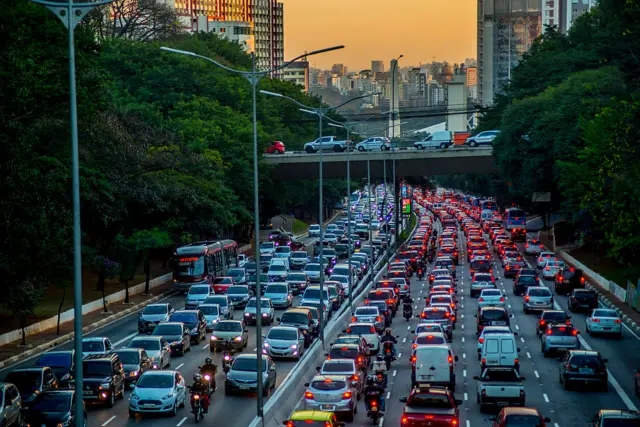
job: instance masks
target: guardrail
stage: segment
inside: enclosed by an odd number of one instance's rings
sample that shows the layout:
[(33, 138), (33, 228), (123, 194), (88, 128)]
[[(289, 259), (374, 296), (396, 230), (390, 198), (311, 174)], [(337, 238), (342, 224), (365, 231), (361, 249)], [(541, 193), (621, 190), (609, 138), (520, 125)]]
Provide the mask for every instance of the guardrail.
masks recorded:
[[(291, 408), (295, 408), (303, 395), (305, 389), (304, 384), (316, 374), (316, 367), (322, 364), (325, 358), (323, 349), (320, 342), (316, 340), (286, 377), (269, 401), (264, 405), (262, 418), (256, 416), (248, 427), (278, 427), (291, 415)], [(331, 342), (341, 333), (342, 329), (351, 315), (348, 303), (345, 303), (338, 314), (327, 325), (325, 332), (325, 342)], [(355, 307), (364, 300), (366, 293), (383, 274), (388, 248), (381, 255), (375, 266), (377, 273), (367, 285), (361, 287), (359, 292), (353, 301)], [(412, 236), (420, 222), (416, 220), (416, 225), (408, 236)], [(392, 238), (389, 247), (393, 247), (396, 239)]]
[[(398, 147), (393, 150), (384, 150), (383, 152), (391, 154), (395, 151), (414, 151), (418, 152), (429, 151), (473, 151), (492, 150), (492, 146), (485, 146), (471, 147), (464, 145), (456, 145), (443, 149), (439, 147), (430, 147), (423, 149), (418, 149), (414, 147)], [(304, 151), (289, 151), (279, 154), (265, 154), (266, 157), (290, 156), (309, 155), (318, 155), (320, 152), (310, 153)], [(373, 150), (367, 151), (351, 150), (349, 154), (358, 156), (373, 152)], [(323, 155), (344, 155), (347, 151), (342, 151), (338, 152), (325, 150)]]

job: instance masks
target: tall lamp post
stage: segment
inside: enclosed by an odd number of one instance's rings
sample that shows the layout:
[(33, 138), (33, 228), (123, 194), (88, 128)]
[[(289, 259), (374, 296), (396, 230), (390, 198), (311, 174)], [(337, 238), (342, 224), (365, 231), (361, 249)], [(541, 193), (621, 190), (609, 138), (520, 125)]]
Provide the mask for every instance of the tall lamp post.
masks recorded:
[[(393, 151), (393, 157), (392, 161), (393, 167), (393, 177), (394, 199), (395, 229), (395, 242), (398, 243), (400, 223), (399, 222), (399, 209), (398, 194), (396, 182), (397, 179), (396, 174), (396, 168), (395, 147), (392, 147)], [(393, 62), (391, 71), (392, 93), (392, 127), (395, 123), (396, 116), (395, 95), (395, 88), (397, 84), (397, 66), (398, 62), (403, 56), (401, 53)], [(395, 129), (392, 135), (395, 137)]]
[[(75, 28), (89, 12), (96, 7), (110, 3), (115, 0), (107, 0), (92, 2), (76, 3), (72, 0), (63, 1), (29, 0), (35, 3), (45, 6), (58, 17), (68, 31), (68, 58), (70, 102), (70, 112), (72, 172), (73, 235), (73, 262), (74, 306), (74, 330), (75, 366), (82, 367), (83, 360), (82, 351), (82, 274), (81, 251), (80, 183), (79, 172), (79, 143), (77, 117), (76, 75), (75, 64)], [(74, 382), (76, 389), (80, 391), (75, 394), (75, 425), (84, 426), (83, 397), (83, 376), (82, 369), (76, 369)]]
[[(256, 88), (261, 79), (272, 74), (274, 72), (284, 68), (299, 59), (309, 56), (344, 48), (342, 45), (314, 51), (301, 55), (278, 67), (268, 70), (258, 71), (256, 68), (256, 62), (255, 51), (252, 55), (252, 66), (251, 71), (238, 70), (228, 67), (213, 59), (191, 52), (165, 47), (159, 48), (165, 51), (203, 59), (215, 65), (228, 71), (242, 76), (248, 79), (252, 87), (252, 111), (253, 133), (254, 193), (254, 217), (255, 251), (256, 265), (260, 266), (259, 235), (259, 200), (258, 145)], [(262, 293), (260, 279), (260, 274), (256, 274), (256, 330), (257, 372), (262, 372), (262, 356), (263, 352), (262, 337), (262, 324), (261, 301)], [(263, 418), (263, 408), (262, 375), (257, 375), (257, 417)]]
[[(319, 320), (320, 334), (323, 350), (325, 346), (324, 333), (324, 274), (323, 267), (324, 263), (323, 252), (324, 230), (323, 218), (323, 150), (324, 148), (321, 141), (319, 152), (319, 215), (320, 227), (319, 246), (320, 250), (319, 255), (319, 260), (321, 265), (320, 284), (320, 313)], [(311, 114), (317, 115), (319, 120), (319, 137), (323, 137), (323, 119), (327, 113), (338, 109), (345, 105), (357, 100), (381, 94), (375, 93), (363, 95), (353, 98), (334, 107), (309, 107), (288, 96), (282, 94), (261, 90), (260, 93), (270, 96), (286, 99), (301, 107), (304, 112)], [(347, 153), (349, 148), (347, 144)]]

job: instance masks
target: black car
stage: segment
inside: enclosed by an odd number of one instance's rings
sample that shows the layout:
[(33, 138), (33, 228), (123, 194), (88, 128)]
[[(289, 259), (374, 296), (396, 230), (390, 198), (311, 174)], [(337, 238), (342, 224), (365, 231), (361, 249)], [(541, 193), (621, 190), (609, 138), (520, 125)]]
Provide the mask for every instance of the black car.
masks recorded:
[[(24, 425), (29, 426), (76, 426), (75, 413), (75, 390), (56, 390), (54, 391), (45, 391), (37, 396), (29, 410), (24, 412)], [(86, 427), (87, 413), (83, 406), (85, 425)]]
[(36, 367), (32, 368), (23, 368), (14, 370), (7, 375), (4, 381), (15, 385), (19, 391), (22, 401), (22, 406), (23, 410), (30, 408), (31, 404), (38, 394), (48, 390), (52, 390), (58, 388), (58, 383), (55, 375), (52, 369), (48, 367)]
[(517, 296), (521, 296), (525, 294), (528, 287), (535, 286), (541, 286), (539, 280), (537, 276), (529, 275), (520, 275), (514, 280), (513, 289), (513, 293)]
[(200, 340), (206, 340), (206, 319), (200, 311), (196, 310), (179, 310), (172, 314), (169, 319), (169, 322), (179, 322), (184, 323), (187, 328), (189, 329), (192, 343), (199, 344)]
[(564, 311), (560, 310), (544, 310), (539, 314), (536, 330), (536, 334), (540, 335), (546, 330), (548, 325), (555, 323), (570, 325), (570, 317)]
[(108, 354), (94, 354), (85, 356), (83, 362), (83, 397), (85, 401), (93, 402), (105, 405), (110, 408), (114, 406), (116, 398), (123, 399), (126, 385), (125, 372), (121, 361), (118, 355), (114, 353)]
[(559, 295), (569, 295), (573, 290), (585, 288), (585, 277), (582, 270), (571, 267), (561, 269), (557, 274), (555, 280), (555, 293)]
[(579, 350), (569, 350), (562, 359), (560, 357), (559, 371), (560, 383), (566, 391), (573, 385), (596, 385), (601, 391), (608, 391), (608, 374), (606, 366), (607, 359), (603, 359), (599, 353), (595, 351)]
[(145, 350), (140, 348), (125, 348), (114, 351), (118, 355), (123, 366), (127, 386), (132, 386), (136, 384), (139, 377), (145, 372), (152, 369), (152, 363)]
[(73, 378), (75, 370), (75, 350), (62, 350), (60, 351), (51, 351), (40, 355), (35, 364), (38, 367), (50, 367), (53, 371), (58, 381), (59, 388), (68, 388), (71, 379)]
[(190, 350), (191, 339), (190, 330), (184, 323), (176, 322), (166, 322), (156, 326), (151, 336), (161, 336), (170, 344), (172, 355), (184, 356), (186, 351)]
[(479, 335), (486, 326), (510, 326), (510, 316), (505, 308), (492, 306), (486, 306), (488, 307), (483, 307), (478, 310), (478, 314), (476, 315), (477, 321), (477, 334)]
[(568, 299), (568, 308), (570, 312), (574, 312), (583, 311), (589, 313), (594, 309), (598, 308), (599, 304), (597, 295), (594, 291), (583, 289), (574, 289)]
[(533, 276), (537, 278), (538, 276), (538, 272), (536, 268), (525, 267), (520, 269), (516, 272), (516, 278), (520, 276)]

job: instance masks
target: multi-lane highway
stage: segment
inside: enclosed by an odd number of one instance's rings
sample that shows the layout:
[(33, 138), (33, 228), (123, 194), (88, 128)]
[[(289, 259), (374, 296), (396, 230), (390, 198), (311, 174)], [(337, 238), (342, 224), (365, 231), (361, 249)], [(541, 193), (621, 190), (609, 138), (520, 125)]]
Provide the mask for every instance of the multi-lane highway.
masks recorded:
[[(610, 373), (610, 386), (607, 392), (581, 390), (564, 391), (559, 383), (558, 362), (555, 358), (544, 358), (540, 350), (540, 341), (535, 332), (536, 316), (523, 314), (521, 297), (514, 296), (512, 290), (513, 280), (503, 278), (501, 265), (498, 259), (495, 267), (498, 286), (506, 295), (507, 309), (513, 314), (512, 329), (518, 336), (521, 373), (525, 378), (526, 405), (540, 410), (543, 415), (551, 418), (550, 427), (564, 427), (586, 425), (599, 409), (635, 409), (640, 403), (634, 395), (633, 381), (635, 368), (639, 361), (637, 355), (640, 348), (640, 338), (627, 329), (621, 340), (591, 337), (584, 332), (585, 318), (583, 314), (571, 314), (573, 323), (582, 333), (580, 337), (583, 349), (597, 349), (607, 360)], [(461, 264), (458, 268), (458, 294), (459, 310), (452, 348), (459, 359), (456, 365), (456, 399), (464, 400), (460, 410), (460, 426), (491, 426), (490, 414), (482, 414), (476, 401), (477, 383), (472, 377), (480, 375), (480, 363), (477, 358), (476, 314), (477, 310), (477, 299), (469, 296), (470, 284), (468, 266), (465, 259), (461, 259)], [(379, 426), (399, 426), (405, 403), (399, 403), (399, 397), (408, 395), (411, 387), (409, 357), (413, 335), (411, 331), (419, 323), (417, 318), (407, 321), (397, 315), (392, 324), (393, 334), (399, 336), (398, 361), (394, 362), (390, 373), (387, 391), (387, 411)], [(411, 284), (411, 293), (415, 303), (414, 314), (419, 312), (425, 304), (424, 296), (428, 293), (428, 282), (419, 281), (414, 277)], [(370, 424), (362, 400), (353, 426)], [(554, 295), (557, 305), (566, 312), (566, 297)], [(462, 238), (459, 243), (464, 249), (465, 243)], [(528, 257), (528, 262), (533, 263), (533, 257)], [(299, 405), (297, 409), (303, 409), (303, 405)]]

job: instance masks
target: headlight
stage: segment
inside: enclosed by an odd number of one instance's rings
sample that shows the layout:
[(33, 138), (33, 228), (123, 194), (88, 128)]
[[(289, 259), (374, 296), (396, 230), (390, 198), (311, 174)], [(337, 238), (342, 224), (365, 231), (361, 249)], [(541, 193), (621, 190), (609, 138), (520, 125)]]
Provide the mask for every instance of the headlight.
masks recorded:
[(111, 385), (110, 383), (104, 383), (100, 385), (100, 388), (103, 389), (108, 389), (112, 386)]
[(210, 338), (211, 341), (214, 341), (218, 339), (216, 336), (212, 335)]
[(235, 341), (242, 341), (242, 337), (240, 336), (239, 336), (235, 338)]
[(251, 314), (249, 313), (244, 313), (245, 318), (246, 317), (250, 317)]
[(172, 398), (174, 395), (174, 393), (172, 392), (162, 397), (161, 400), (164, 400)]
[(132, 377), (137, 377), (139, 373), (138, 371), (133, 371), (131, 372), (130, 372), (129, 376)]
[(264, 341), (263, 346), (268, 348), (269, 347), (270, 347), (269, 343), (265, 342)]
[(138, 397), (136, 393), (135, 395), (135, 392), (131, 394), (130, 398), (133, 400), (139, 400), (139, 395)]
[(269, 313), (262, 313), (263, 318), (264, 317), (269, 316)]
[(293, 344), (290, 348), (295, 350), (299, 347), (298, 346), (297, 344)]

